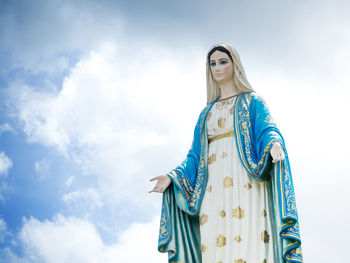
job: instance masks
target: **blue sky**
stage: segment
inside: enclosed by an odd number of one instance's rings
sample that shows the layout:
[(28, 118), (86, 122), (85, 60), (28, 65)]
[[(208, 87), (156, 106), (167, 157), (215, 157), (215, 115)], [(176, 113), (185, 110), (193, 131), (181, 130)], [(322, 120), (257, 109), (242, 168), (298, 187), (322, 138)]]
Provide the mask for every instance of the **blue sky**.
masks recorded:
[(147, 194), (154, 185), (150, 178), (168, 172), (183, 160), (191, 143), (195, 122), (206, 101), (205, 72), (205, 56), (210, 46), (219, 42), (226, 42), (238, 50), (249, 81), (255, 90), (264, 97), (285, 139), (291, 162), (305, 262), (342, 262), (346, 255), (350, 229), (347, 219), (350, 214), (347, 202), (350, 196), (347, 186), (350, 182), (348, 169), (349, 125), (347, 121), (349, 91), (350, 31), (350, 4), (346, 1), (218, 1), (66, 1), (60, 0), (10, 1), (2, 0), (0, 7), (0, 262), (139, 262), (166, 262), (167, 256), (156, 251), (161, 207), (161, 195), (157, 193)]

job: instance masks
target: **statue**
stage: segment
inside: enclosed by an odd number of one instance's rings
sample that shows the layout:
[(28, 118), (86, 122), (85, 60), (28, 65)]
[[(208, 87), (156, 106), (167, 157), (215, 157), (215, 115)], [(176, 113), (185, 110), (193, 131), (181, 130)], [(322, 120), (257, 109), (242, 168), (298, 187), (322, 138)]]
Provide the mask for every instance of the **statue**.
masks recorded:
[(207, 93), (207, 104), (201, 112), (195, 127), (193, 141), (186, 158), (182, 163), (165, 175), (160, 175), (149, 180), (158, 180), (153, 190), (149, 191), (163, 193), (158, 246), (158, 252), (168, 252), (168, 262), (220, 263), (270, 263), (303, 262), (297, 210), (289, 160), (283, 137), (270, 114), (265, 100), (252, 88), (247, 79), (237, 51), (226, 43), (219, 43), (211, 47), (206, 57)]

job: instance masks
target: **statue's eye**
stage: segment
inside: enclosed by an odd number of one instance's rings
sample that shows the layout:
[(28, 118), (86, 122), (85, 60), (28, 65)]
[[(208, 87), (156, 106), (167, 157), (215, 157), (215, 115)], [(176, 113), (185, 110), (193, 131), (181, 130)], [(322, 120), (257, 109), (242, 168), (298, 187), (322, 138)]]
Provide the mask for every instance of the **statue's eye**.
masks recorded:
[(210, 65), (211, 66), (215, 66), (217, 64), (215, 62), (211, 62)]
[(220, 64), (224, 65), (227, 64), (227, 61), (223, 60), (225, 61), (221, 61)]

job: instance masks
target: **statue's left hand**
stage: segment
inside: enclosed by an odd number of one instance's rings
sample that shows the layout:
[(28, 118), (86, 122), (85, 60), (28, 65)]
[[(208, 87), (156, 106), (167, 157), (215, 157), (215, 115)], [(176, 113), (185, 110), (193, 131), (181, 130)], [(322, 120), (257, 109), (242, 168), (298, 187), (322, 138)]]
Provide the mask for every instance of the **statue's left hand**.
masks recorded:
[(150, 179), (150, 181), (152, 181), (157, 180), (157, 184), (155, 186), (153, 190), (149, 191), (149, 193), (154, 192), (164, 192), (167, 188), (172, 182), (171, 177), (170, 179), (169, 175), (161, 175)]
[(285, 155), (282, 147), (280, 143), (279, 142), (275, 142), (272, 147), (270, 151), (270, 153), (273, 159), (272, 162), (275, 163), (279, 161), (284, 159), (285, 157)]

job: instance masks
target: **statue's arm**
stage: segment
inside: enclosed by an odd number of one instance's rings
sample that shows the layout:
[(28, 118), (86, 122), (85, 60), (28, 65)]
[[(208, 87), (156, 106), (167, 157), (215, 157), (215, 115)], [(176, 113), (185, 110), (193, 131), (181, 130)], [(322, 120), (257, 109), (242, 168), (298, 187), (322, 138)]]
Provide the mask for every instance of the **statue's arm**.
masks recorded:
[(273, 162), (283, 159), (284, 155), (283, 149), (284, 141), (283, 137), (278, 128), (271, 114), (266, 102), (263, 97), (255, 93), (252, 97), (250, 108), (251, 116), (251, 121), (253, 129), (253, 138), (257, 153), (262, 152), (270, 143), (271, 145), (270, 153), (273, 159)]

